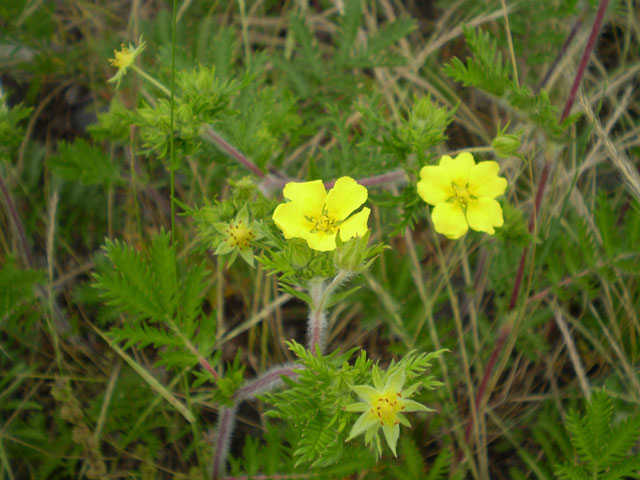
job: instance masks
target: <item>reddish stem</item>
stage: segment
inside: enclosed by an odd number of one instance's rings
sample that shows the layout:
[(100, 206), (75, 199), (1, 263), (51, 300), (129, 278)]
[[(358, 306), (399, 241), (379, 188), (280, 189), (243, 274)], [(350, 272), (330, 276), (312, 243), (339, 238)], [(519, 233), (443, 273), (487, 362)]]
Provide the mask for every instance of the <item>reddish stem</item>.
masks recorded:
[[(392, 170), (392, 171), (382, 174), (364, 178), (356, 180), (358, 184), (365, 186), (371, 186), (402, 180), (406, 178), (404, 170)], [(331, 181), (325, 182), (325, 187), (329, 189), (333, 187), (336, 181), (335, 179)]]
[(10, 217), (19, 240), (19, 241), (27, 268), (32, 268), (34, 264), (23, 226), (14, 203), (13, 202), (9, 191), (2, 177), (0, 175), (0, 189), (4, 198)]
[(580, 84), (588, 63), (589, 58), (594, 48), (596, 39), (599, 33), (609, 1), (607, 0), (601, 0), (589, 37), (588, 41), (579, 64), (578, 71), (571, 88), (570, 93), (559, 121), (562, 122), (566, 119), (573, 104)]
[(561, 48), (556, 57), (547, 71), (543, 79), (540, 83), (536, 90), (536, 93), (541, 89), (545, 87), (551, 76), (556, 69), (560, 61), (566, 53), (576, 34), (582, 25), (582, 19), (578, 18), (575, 22), (570, 32)]
[(235, 418), (235, 411), (236, 407), (230, 408), (224, 407), (219, 413), (219, 417), (216, 442), (216, 446), (213, 461), (213, 469), (212, 476), (213, 480), (219, 479), (224, 473), (226, 456), (229, 449), (230, 440), (233, 430), (233, 425)]
[[(534, 207), (528, 226), (528, 232), (532, 233), (535, 226), (535, 220), (538, 214), (550, 169), (550, 162), (547, 162), (544, 167), (540, 178), (535, 200)], [(527, 250), (528, 252), (527, 246), (525, 246), (521, 255), (518, 268), (516, 275), (508, 308), (508, 311), (512, 311), (516, 305), (523, 277)]]
[(299, 375), (294, 370), (294, 368), (301, 368), (291, 364), (286, 364), (279, 367), (273, 368), (265, 373), (261, 376), (249, 382), (245, 385), (237, 390), (233, 397), (235, 402), (246, 400), (258, 394), (276, 386), (277, 384), (281, 382), (281, 377), (284, 376), (294, 379)]
[(202, 131), (202, 133), (206, 138), (214, 143), (221, 149), (244, 166), (255, 175), (261, 178), (265, 177), (265, 173), (250, 160), (232, 145), (224, 139), (209, 126)]

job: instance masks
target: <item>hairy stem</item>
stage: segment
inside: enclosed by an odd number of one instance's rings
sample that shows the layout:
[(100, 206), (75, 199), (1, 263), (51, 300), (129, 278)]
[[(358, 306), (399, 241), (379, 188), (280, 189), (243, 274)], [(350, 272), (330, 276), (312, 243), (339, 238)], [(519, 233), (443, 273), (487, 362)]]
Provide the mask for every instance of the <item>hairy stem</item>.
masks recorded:
[(250, 399), (256, 395), (270, 390), (279, 386), (282, 382), (281, 377), (285, 376), (294, 380), (298, 374), (293, 370), (302, 367), (292, 363), (288, 363), (272, 368), (260, 376), (248, 382), (236, 391), (233, 398), (237, 402)]
[(328, 300), (335, 289), (344, 281), (348, 278), (349, 272), (345, 270), (340, 270), (328, 286), (325, 287), (323, 281), (318, 281), (311, 284), (309, 291), (312, 301), (312, 305), (310, 310), (308, 327), (309, 337), (308, 349), (316, 355), (324, 350), (326, 337), (326, 305)]
[[(290, 363), (274, 367), (256, 378), (247, 382), (235, 392), (233, 397), (234, 405), (230, 408), (225, 408), (220, 411), (217, 430), (217, 437), (213, 460), (213, 479), (218, 480), (224, 473), (224, 464), (232, 432), (236, 409), (241, 402), (252, 398), (259, 394), (282, 385), (282, 376), (290, 378), (296, 378), (297, 374), (294, 369), (303, 367)], [(331, 295), (338, 286), (349, 277), (350, 272), (346, 270), (340, 270), (330, 283), (326, 287), (323, 280), (312, 281), (309, 291), (312, 300), (312, 304), (309, 319), (309, 349), (316, 355), (322, 352), (326, 335), (326, 306)]]
[(235, 393), (233, 397), (234, 405), (231, 407), (225, 407), (220, 410), (219, 414), (213, 460), (213, 467), (212, 478), (216, 480), (220, 478), (224, 475), (225, 465), (225, 460), (229, 449), (230, 441), (235, 421), (235, 414), (238, 406), (242, 401), (250, 399), (261, 393), (268, 391), (281, 385), (282, 381), (281, 377), (284, 376), (294, 379), (298, 376), (294, 369), (302, 367), (292, 363), (288, 363), (272, 368), (260, 376), (247, 382), (240, 388)]
[(212, 476), (213, 480), (219, 479), (224, 475), (225, 461), (229, 448), (235, 420), (235, 413), (237, 406), (230, 407), (232, 408), (224, 407), (219, 411), (218, 425), (216, 435), (216, 445), (213, 460), (213, 469)]

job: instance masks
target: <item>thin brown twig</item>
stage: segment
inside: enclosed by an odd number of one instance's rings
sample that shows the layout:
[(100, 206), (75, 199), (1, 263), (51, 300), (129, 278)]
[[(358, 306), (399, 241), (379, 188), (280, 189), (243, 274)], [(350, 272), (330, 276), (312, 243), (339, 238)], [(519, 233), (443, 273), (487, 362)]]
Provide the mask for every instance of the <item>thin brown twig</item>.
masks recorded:
[(18, 237), (21, 252), (25, 263), (28, 268), (34, 267), (34, 263), (24, 229), (16, 208), (9, 191), (1, 175), (0, 177), (0, 190), (4, 199), (11, 222)]

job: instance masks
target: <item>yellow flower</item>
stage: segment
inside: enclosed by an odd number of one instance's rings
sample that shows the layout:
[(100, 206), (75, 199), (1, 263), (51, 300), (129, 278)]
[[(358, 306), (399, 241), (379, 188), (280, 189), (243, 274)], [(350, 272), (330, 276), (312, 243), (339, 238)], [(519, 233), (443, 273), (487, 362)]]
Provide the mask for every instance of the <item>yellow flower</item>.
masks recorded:
[(503, 226), (503, 218), (501, 206), (494, 198), (503, 194), (507, 186), (506, 178), (498, 176), (499, 166), (496, 161), (487, 161), (476, 164), (471, 153), (465, 152), (460, 154), (454, 159), (446, 155), (441, 158), (438, 166), (424, 166), (420, 172), (421, 179), (417, 185), (418, 193), (425, 202), (435, 206), (432, 212), (432, 218), (435, 230), (451, 239), (457, 239), (464, 235), (469, 228), (491, 234), (495, 233), (494, 227)]
[(290, 201), (277, 206), (273, 214), (274, 223), (282, 230), (286, 239), (295, 238), (305, 239), (310, 248), (321, 251), (330, 251), (336, 249), (336, 235), (339, 231), (341, 241), (346, 241), (354, 237), (365, 235), (368, 230), (367, 225), (370, 209), (366, 207), (354, 215), (350, 215), (367, 200), (368, 194), (366, 187), (360, 185), (353, 179), (349, 177), (341, 177), (335, 183), (334, 187), (327, 193), (321, 180), (300, 183), (290, 182), (285, 185), (283, 192), (284, 197)]
[(374, 366), (373, 375), (374, 387), (366, 385), (351, 386), (352, 390), (358, 395), (363, 402), (348, 405), (345, 410), (353, 412), (364, 412), (353, 425), (347, 441), (361, 434), (365, 433), (365, 443), (368, 444), (377, 434), (378, 429), (382, 427), (385, 438), (391, 450), (396, 455), (396, 446), (399, 435), (399, 423), (411, 427), (409, 422), (401, 413), (420, 411), (434, 411), (421, 404), (407, 398), (415, 392), (416, 388), (402, 389), (405, 379), (405, 369), (399, 369), (387, 374), (386, 383), (381, 378), (378, 369)]
[(234, 219), (227, 223), (214, 223), (214, 227), (219, 233), (223, 235), (223, 239), (219, 243), (213, 255), (224, 255), (231, 254), (227, 266), (229, 266), (235, 261), (236, 255), (240, 255), (250, 266), (254, 266), (254, 259), (252, 243), (261, 237), (256, 221), (249, 221), (249, 215), (246, 206), (239, 211)]
[(135, 59), (145, 48), (146, 45), (141, 36), (138, 47), (134, 48), (130, 43), (129, 47), (125, 47), (123, 43), (121, 46), (121, 51), (114, 50), (114, 58), (109, 60), (110, 64), (118, 69), (118, 71), (113, 77), (108, 80), (108, 82), (116, 82), (116, 88), (118, 88), (121, 80), (127, 70), (133, 63)]

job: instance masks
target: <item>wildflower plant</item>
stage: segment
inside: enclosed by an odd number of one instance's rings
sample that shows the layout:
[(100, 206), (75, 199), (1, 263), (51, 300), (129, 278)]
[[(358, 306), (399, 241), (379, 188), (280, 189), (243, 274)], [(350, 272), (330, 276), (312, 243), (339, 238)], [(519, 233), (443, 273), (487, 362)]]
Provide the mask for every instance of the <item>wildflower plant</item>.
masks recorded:
[(112, 82), (116, 84), (116, 89), (119, 88), (121, 82), (129, 68), (135, 67), (134, 63), (136, 59), (144, 50), (146, 46), (146, 42), (140, 37), (138, 44), (135, 48), (131, 43), (127, 48), (123, 43), (121, 46), (120, 50), (114, 50), (114, 58), (108, 60), (113, 67), (117, 68), (116, 74), (109, 79), (108, 82)]
[[(0, 246), (0, 353), (0, 424), (0, 476), (11, 478), (128, 477), (137, 478), (294, 478), (433, 479), (637, 477), (638, 380), (640, 288), (637, 247), (640, 237), (636, 122), (638, 100), (633, 89), (638, 13), (623, 2), (607, 2), (503, 1), (501, 9), (486, 1), (439, 2), (433, 16), (415, 2), (287, 2), (176, 2), (170, 15), (159, 1), (131, 10), (130, 26), (140, 40), (109, 53), (121, 40), (124, 3), (52, 9), (47, 1), (28, 9), (21, 0), (0, 6), (5, 51), (0, 106)], [(537, 64), (529, 62), (528, 47), (553, 45)], [(569, 408), (590, 397), (584, 418)], [(599, 39), (598, 33), (609, 19), (615, 27)], [(62, 25), (79, 25), (73, 32), (53, 33)], [(101, 32), (101, 24), (116, 28), (117, 34)], [(548, 44), (550, 22), (559, 27)]]

